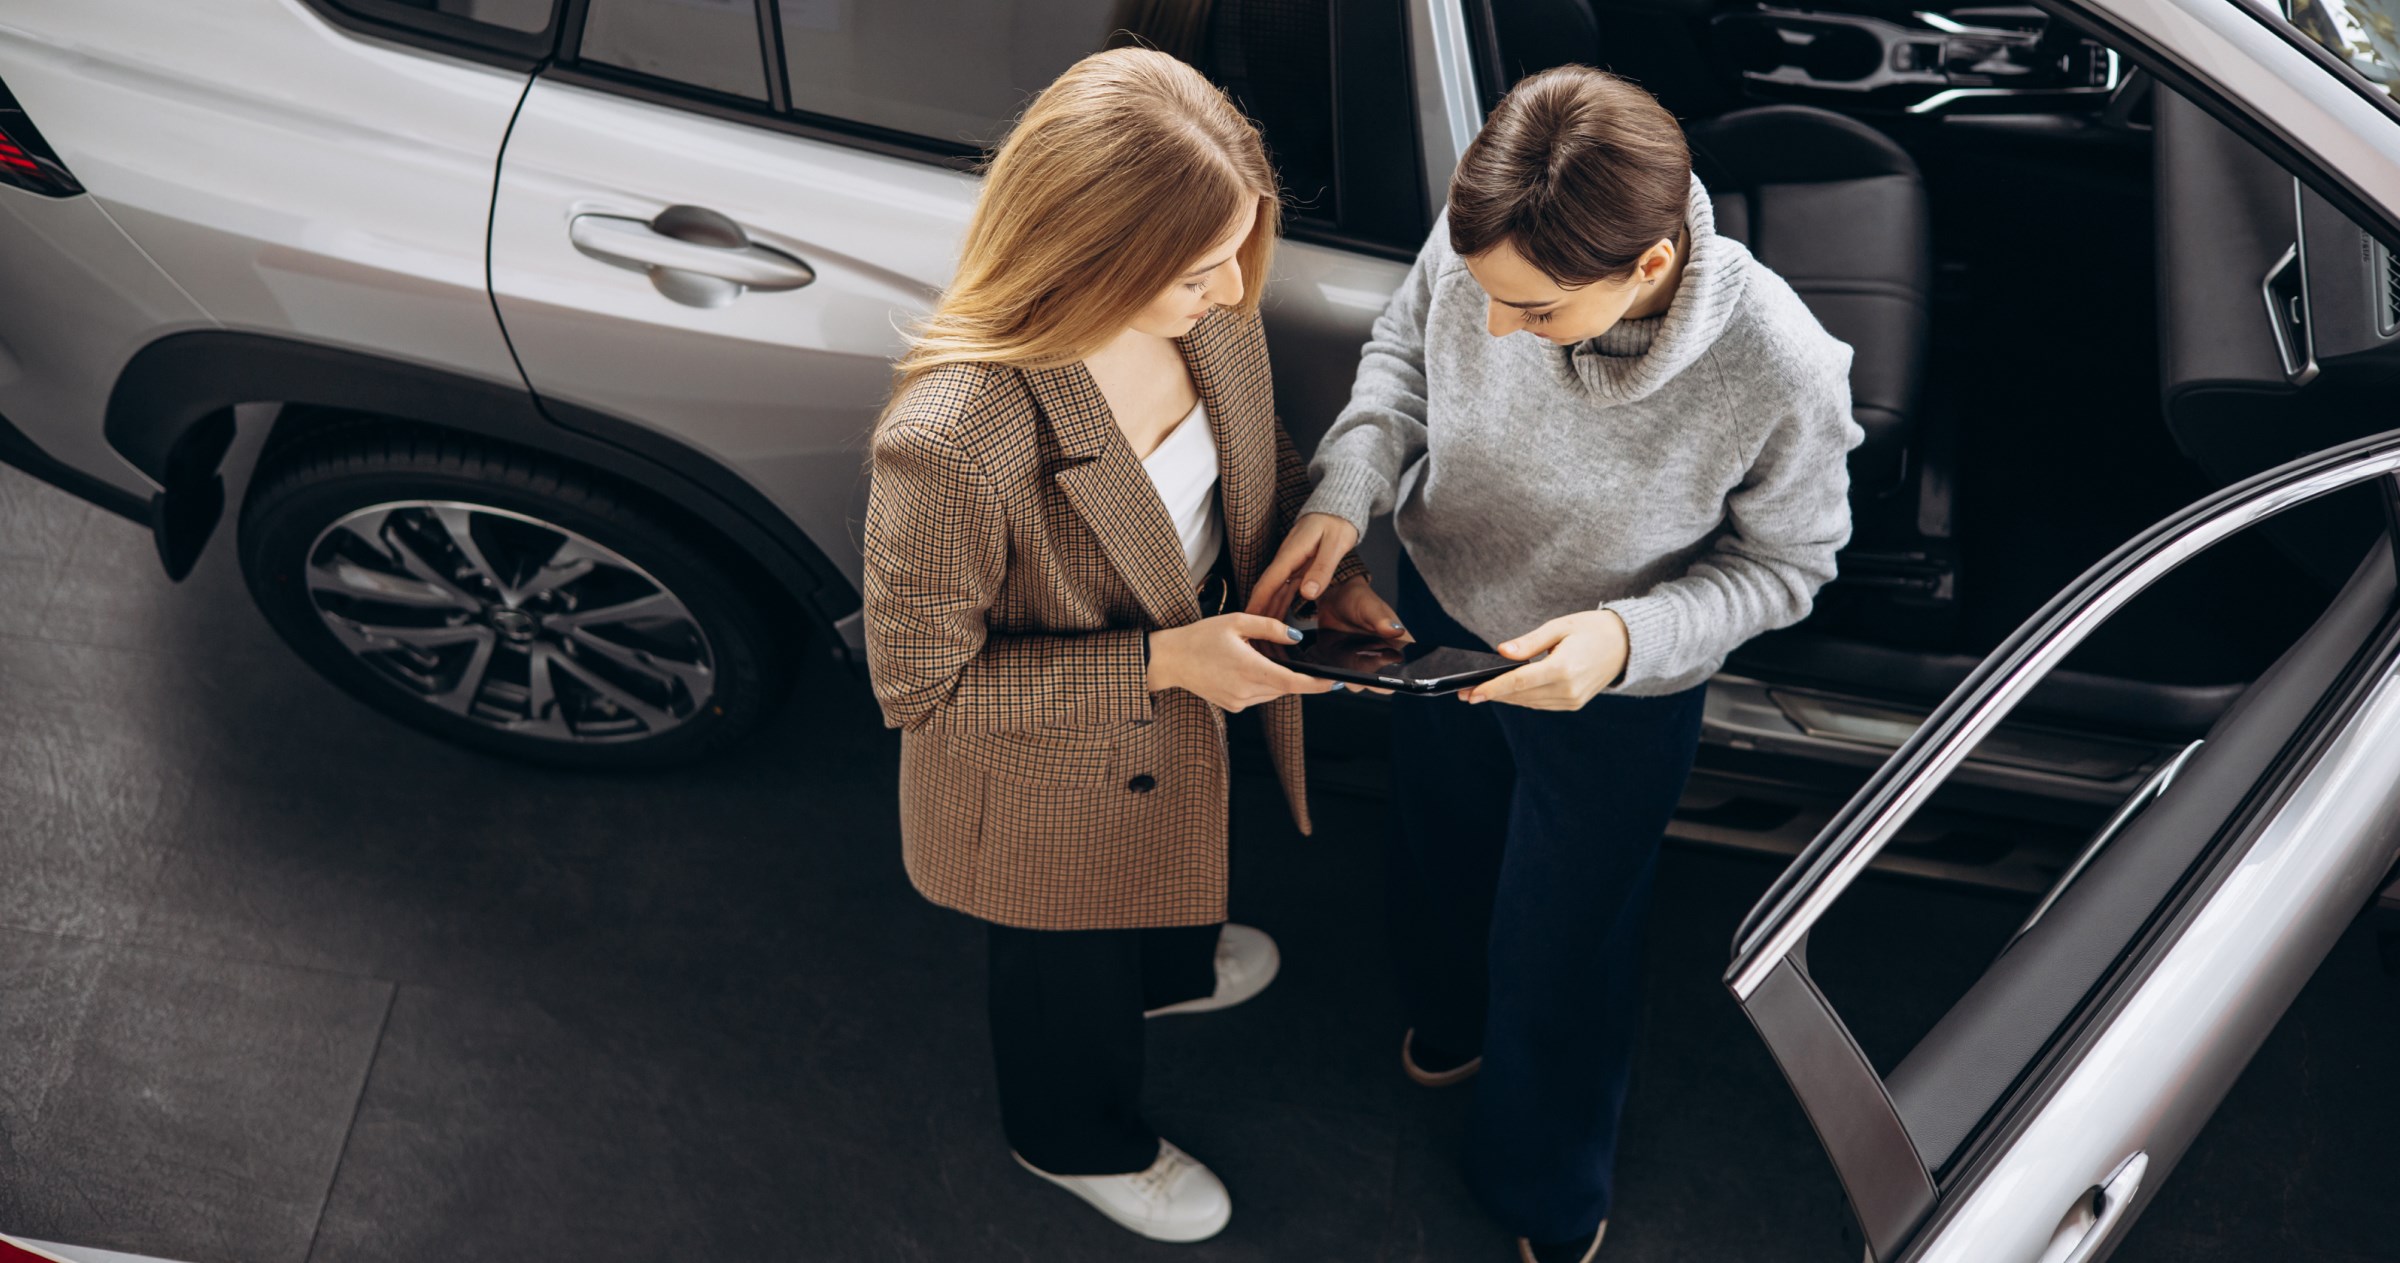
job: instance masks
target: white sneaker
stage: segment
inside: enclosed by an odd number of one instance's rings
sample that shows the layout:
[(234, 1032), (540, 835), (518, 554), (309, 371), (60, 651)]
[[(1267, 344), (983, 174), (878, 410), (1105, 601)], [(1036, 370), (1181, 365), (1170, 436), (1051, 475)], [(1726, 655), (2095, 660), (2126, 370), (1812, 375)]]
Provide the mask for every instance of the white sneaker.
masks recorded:
[(1218, 1011), (1238, 1005), (1260, 993), (1276, 978), (1280, 967), (1280, 952), (1274, 940), (1262, 930), (1230, 922), (1222, 927), (1214, 958), (1217, 986), (1211, 995), (1147, 1010), (1145, 1017)]
[(1226, 1228), (1231, 1214), (1230, 1194), (1212, 1170), (1162, 1138), (1157, 1161), (1140, 1173), (1104, 1176), (1060, 1176), (1045, 1172), (1011, 1152), (1026, 1170), (1078, 1196), (1113, 1221), (1143, 1237), (1164, 1242), (1187, 1243), (1208, 1239)]

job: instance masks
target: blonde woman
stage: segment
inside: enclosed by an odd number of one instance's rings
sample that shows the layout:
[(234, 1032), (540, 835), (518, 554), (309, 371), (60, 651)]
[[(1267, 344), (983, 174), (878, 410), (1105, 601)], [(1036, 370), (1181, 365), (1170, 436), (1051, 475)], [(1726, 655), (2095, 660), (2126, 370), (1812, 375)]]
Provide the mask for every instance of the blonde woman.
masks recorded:
[[(1003, 1127), (1019, 1162), (1146, 1238), (1193, 1242), (1223, 1229), (1231, 1200), (1215, 1174), (1151, 1130), (1140, 1111), (1145, 1017), (1228, 1008), (1260, 992), (1279, 967), (1270, 937), (1227, 923), (1227, 713), (1261, 707), (1271, 756), (1298, 827), (1307, 824), (1298, 695), (1334, 687), (1273, 664), (1251, 643), (1297, 637), (1283, 621), (1238, 612), (1308, 491), (1303, 463), (1277, 421), (1257, 303), (1279, 223), (1275, 184), (1255, 129), (1195, 70), (1154, 50), (1117, 49), (1084, 59), (1038, 96), (992, 160), (954, 281), (900, 363), (897, 393), (876, 435), (865, 541), (866, 630), (875, 691), (889, 724), (903, 729), (900, 789), (904, 864), (927, 899), (989, 922), (990, 1018)], [(1359, 627), (1395, 624), (1351, 558), (1319, 603), (1322, 621)]]

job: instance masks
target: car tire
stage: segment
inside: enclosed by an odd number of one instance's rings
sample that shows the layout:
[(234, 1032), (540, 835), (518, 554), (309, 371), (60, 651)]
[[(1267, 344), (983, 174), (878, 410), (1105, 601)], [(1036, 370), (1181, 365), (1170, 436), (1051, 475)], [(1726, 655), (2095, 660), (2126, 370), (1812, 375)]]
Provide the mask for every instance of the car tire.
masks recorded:
[(395, 719), (472, 749), (544, 765), (595, 770), (638, 770), (684, 763), (725, 749), (755, 727), (781, 697), (792, 673), (791, 643), (805, 640), (755, 600), (747, 566), (644, 494), (537, 455), (418, 432), (359, 427), (285, 450), (260, 470), (241, 514), (239, 553), (247, 585), (266, 619), (304, 660), (351, 695)]

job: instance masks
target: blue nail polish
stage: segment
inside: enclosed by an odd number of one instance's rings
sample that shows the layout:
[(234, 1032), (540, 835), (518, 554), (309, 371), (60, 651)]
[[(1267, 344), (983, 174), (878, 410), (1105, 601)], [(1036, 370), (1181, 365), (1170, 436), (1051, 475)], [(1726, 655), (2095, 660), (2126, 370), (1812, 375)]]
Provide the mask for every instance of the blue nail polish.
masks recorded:
[(1333, 682), (1329, 691), (1337, 692), (1342, 691), (1346, 691), (1349, 686), (1343, 682)]
[(1304, 637), (1304, 632), (1300, 629), (1287, 624), (1286, 629), (1289, 639), (1294, 642), (1300, 642)]

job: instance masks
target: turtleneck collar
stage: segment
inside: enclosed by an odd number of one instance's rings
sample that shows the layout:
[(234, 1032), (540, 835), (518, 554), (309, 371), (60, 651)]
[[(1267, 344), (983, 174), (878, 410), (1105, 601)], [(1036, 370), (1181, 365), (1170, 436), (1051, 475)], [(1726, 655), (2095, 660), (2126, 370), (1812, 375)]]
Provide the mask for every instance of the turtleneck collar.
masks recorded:
[(1662, 315), (1618, 322), (1603, 334), (1552, 356), (1553, 370), (1603, 403), (1630, 403), (1648, 396), (1697, 360), (1712, 346), (1735, 312), (1747, 281), (1747, 251), (1740, 243), (1715, 234), (1712, 201), (1696, 175), (1691, 180), (1686, 216), (1688, 252), (1670, 308)]

